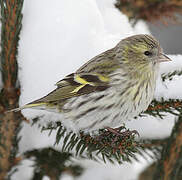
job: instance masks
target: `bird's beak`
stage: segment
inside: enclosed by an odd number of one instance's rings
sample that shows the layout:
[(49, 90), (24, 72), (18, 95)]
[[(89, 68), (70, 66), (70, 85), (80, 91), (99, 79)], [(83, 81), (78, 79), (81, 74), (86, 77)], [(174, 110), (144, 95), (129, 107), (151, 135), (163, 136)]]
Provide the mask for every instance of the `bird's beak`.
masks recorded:
[(160, 53), (162, 54), (159, 54), (158, 58), (158, 62), (162, 62), (173, 61), (171, 59), (164, 54)]

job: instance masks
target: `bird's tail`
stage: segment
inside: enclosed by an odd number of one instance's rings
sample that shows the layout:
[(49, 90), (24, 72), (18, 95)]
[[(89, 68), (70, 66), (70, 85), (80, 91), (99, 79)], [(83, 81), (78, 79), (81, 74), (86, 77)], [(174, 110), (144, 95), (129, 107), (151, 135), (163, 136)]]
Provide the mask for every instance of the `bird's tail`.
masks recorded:
[(44, 102), (39, 102), (35, 103), (37, 102), (33, 102), (28, 104), (27, 104), (21, 107), (13, 109), (6, 111), (6, 113), (13, 112), (17, 112), (27, 108), (33, 108), (40, 107), (46, 105), (46, 103)]

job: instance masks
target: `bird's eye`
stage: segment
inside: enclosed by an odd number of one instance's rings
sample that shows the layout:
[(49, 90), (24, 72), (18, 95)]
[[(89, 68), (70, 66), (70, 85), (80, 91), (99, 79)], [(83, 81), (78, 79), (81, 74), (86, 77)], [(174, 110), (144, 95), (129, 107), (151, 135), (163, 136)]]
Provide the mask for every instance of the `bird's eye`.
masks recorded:
[(145, 51), (144, 54), (147, 56), (151, 56), (153, 54), (149, 51)]

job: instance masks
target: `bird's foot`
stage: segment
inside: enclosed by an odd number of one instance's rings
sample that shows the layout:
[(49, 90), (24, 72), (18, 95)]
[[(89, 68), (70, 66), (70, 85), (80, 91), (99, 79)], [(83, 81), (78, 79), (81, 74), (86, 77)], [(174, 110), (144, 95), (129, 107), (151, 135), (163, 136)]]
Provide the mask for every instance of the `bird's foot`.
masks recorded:
[(140, 136), (138, 132), (138, 131), (135, 130), (131, 131), (127, 130), (123, 132), (120, 131), (127, 128), (123, 127), (125, 126), (122, 126), (118, 128), (113, 129), (115, 128), (106, 127), (104, 128), (108, 130), (108, 132), (110, 132), (116, 135), (117, 136), (123, 136), (124, 137), (129, 136), (135, 134), (139, 136)]
[(106, 130), (107, 128), (108, 133), (111, 133), (115, 135), (115, 137), (112, 142), (113, 146), (115, 143), (116, 142), (121, 138), (126, 138), (132, 135), (136, 135), (140, 136), (138, 132), (138, 131), (135, 130), (131, 131), (127, 130), (123, 132), (120, 131), (127, 128), (123, 127), (125, 126), (122, 126), (118, 128), (113, 129), (115, 128), (105, 127)]

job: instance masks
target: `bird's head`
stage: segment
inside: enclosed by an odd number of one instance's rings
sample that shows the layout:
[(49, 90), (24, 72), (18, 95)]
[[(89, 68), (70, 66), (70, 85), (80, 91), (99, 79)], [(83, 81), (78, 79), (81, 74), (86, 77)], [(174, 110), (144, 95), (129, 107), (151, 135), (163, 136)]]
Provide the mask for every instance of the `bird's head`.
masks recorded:
[(172, 60), (165, 55), (164, 54), (162, 49), (160, 46), (159, 42), (153, 37), (149, 35), (144, 34), (140, 34), (140, 35), (131, 36), (119, 42), (115, 48), (116, 52), (116, 56), (119, 61), (120, 58), (120, 62), (126, 65), (132, 69), (133, 68), (139, 69), (147, 67), (149, 67), (153, 68), (159, 64), (161, 62), (170, 61)]

